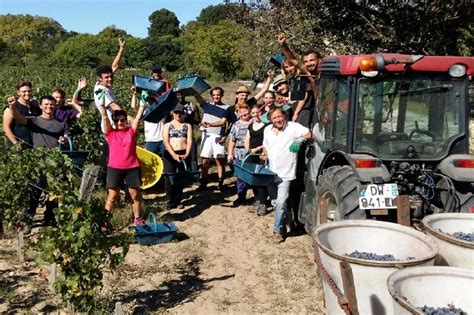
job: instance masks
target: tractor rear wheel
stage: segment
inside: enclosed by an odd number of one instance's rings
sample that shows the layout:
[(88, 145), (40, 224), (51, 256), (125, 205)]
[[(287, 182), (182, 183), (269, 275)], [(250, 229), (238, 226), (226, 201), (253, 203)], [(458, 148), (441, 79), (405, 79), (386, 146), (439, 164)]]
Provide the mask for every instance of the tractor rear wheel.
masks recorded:
[(366, 211), (359, 208), (358, 193), (358, 186), (361, 184), (356, 175), (350, 166), (333, 166), (324, 170), (318, 181), (316, 192), (315, 212), (313, 216), (314, 226), (330, 221), (336, 221), (350, 219), (367, 219)]

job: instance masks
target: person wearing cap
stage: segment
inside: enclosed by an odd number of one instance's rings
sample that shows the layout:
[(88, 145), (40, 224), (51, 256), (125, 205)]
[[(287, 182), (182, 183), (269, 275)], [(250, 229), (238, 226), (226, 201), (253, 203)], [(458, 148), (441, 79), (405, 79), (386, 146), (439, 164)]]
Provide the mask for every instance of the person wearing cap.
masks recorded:
[(184, 187), (183, 185), (174, 183), (171, 179), (171, 176), (179, 176), (179, 172), (183, 172), (191, 167), (191, 161), (190, 161), (193, 136), (192, 131), (192, 126), (184, 121), (184, 106), (178, 103), (172, 111), (172, 120), (163, 126), (163, 142), (166, 149), (164, 156), (164, 172), (171, 175), (166, 178), (166, 195), (169, 209), (175, 208), (182, 209), (183, 205), (181, 204), (182, 194)]
[(165, 84), (165, 88), (163, 94), (167, 92), (171, 87), (169, 80), (168, 80), (162, 76), (163, 68), (157, 65), (153, 65), (151, 69), (151, 78), (155, 80), (161, 81)]

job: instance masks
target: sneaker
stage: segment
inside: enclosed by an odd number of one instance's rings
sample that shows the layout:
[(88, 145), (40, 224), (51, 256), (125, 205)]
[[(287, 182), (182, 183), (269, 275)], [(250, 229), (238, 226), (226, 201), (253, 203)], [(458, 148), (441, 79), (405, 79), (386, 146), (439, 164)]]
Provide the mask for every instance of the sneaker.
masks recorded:
[(276, 244), (283, 243), (285, 241), (285, 237), (281, 234), (277, 233), (273, 233), (272, 238), (273, 242)]
[(255, 201), (252, 205), (248, 207), (248, 211), (251, 212), (256, 213), (258, 209), (258, 207), (260, 204), (260, 202), (259, 201)]
[(135, 217), (133, 221), (133, 224), (136, 225), (143, 225), (145, 224), (145, 220), (143, 218), (139, 217)]
[(264, 216), (268, 214), (270, 212), (267, 209), (266, 205), (264, 204), (259, 204), (257, 207), (257, 211), (256, 211), (258, 216)]

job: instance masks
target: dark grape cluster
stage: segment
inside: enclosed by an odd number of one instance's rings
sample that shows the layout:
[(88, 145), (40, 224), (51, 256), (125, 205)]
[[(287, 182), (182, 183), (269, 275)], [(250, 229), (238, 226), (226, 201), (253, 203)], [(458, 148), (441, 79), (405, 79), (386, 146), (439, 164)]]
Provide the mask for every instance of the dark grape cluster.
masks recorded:
[(439, 230), (441, 233), (449, 235), (461, 240), (472, 242), (474, 242), (474, 234), (472, 231), (471, 233), (461, 232), (447, 233), (439, 229)]
[(456, 232), (452, 234), (452, 236), (461, 240), (472, 242), (474, 242), (474, 233), (473, 233)]
[(468, 314), (461, 309), (462, 308), (457, 308), (453, 305), (448, 304), (448, 306), (446, 307), (433, 307), (425, 305), (419, 309), (426, 315), (466, 315)]
[[(380, 255), (374, 253), (368, 252), (360, 252), (356, 250), (351, 253), (347, 254), (347, 253), (344, 255), (354, 258), (369, 260), (382, 261), (401, 261), (400, 259), (396, 259), (392, 254), (388, 254)], [(407, 260), (412, 260), (416, 258), (412, 257), (407, 257), (406, 261)]]

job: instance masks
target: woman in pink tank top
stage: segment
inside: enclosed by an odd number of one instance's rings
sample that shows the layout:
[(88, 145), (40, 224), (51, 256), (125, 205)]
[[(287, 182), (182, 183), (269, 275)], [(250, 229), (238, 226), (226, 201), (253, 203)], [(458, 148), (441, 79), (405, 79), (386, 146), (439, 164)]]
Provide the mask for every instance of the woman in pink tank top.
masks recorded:
[(108, 194), (105, 209), (111, 213), (113, 212), (120, 193), (120, 188), (125, 181), (128, 190), (133, 202), (134, 224), (138, 225), (144, 224), (144, 220), (141, 216), (141, 208), (142, 198), (140, 190), (140, 171), (138, 159), (136, 152), (136, 145), (137, 131), (140, 119), (144, 111), (144, 106), (140, 106), (136, 116), (129, 126), (126, 112), (122, 110), (115, 110), (112, 115), (112, 119), (116, 127), (112, 126), (107, 116), (105, 107), (101, 106), (99, 108), (109, 149), (109, 157), (107, 167), (107, 184)]

